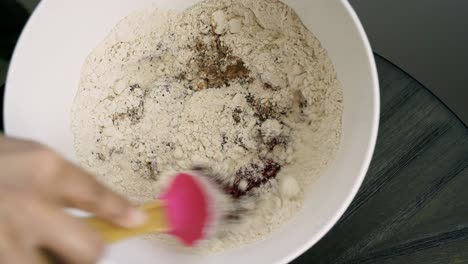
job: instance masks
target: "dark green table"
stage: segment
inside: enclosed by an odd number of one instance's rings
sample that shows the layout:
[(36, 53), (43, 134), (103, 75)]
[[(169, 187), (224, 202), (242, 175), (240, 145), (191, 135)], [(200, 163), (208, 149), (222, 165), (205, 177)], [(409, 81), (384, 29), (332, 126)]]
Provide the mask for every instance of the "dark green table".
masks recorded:
[(399, 264), (437, 264), (468, 263), (468, 129), (450, 110), (423, 86), (394, 65), (376, 55), (381, 89), (381, 121), (377, 147), (366, 180), (350, 207), (335, 227), (316, 245), (292, 263), (297, 264), (307, 263), (346, 264), (358, 263)]

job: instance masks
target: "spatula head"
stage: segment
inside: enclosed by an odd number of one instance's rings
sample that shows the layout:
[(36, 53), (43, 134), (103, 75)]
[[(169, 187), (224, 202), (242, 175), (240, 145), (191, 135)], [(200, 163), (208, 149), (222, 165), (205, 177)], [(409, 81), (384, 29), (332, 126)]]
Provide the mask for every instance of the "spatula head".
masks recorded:
[(199, 240), (206, 238), (209, 229), (215, 224), (217, 216), (215, 196), (213, 198), (211, 187), (207, 186), (199, 176), (187, 173), (180, 173), (175, 176), (163, 195), (158, 198), (166, 203), (167, 215), (171, 229), (168, 233), (180, 239), (185, 245), (192, 246)]

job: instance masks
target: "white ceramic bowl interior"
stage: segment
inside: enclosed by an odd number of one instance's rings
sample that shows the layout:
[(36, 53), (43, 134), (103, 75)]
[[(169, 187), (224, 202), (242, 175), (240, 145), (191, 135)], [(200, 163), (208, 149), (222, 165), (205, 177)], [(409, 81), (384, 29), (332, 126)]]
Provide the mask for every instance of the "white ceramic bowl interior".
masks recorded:
[[(129, 241), (110, 247), (103, 263), (175, 263), (233, 264), (244, 263), (287, 263), (302, 253), (324, 236), (344, 212), (355, 195), (364, 177), (371, 159), (377, 135), (379, 108), (379, 92), (376, 71), (372, 53), (361, 24), (347, 1), (341, 0), (285, 0), (300, 16), (305, 24), (318, 38), (331, 57), (344, 91), (343, 137), (337, 160), (311, 189), (302, 210), (291, 220), (262, 241), (237, 249), (213, 255), (197, 256), (178, 253), (170, 249), (149, 247), (146, 243), (140, 240)], [(13, 136), (37, 140), (50, 146), (71, 160), (75, 160), (70, 129), (70, 109), (78, 84), (81, 66), (85, 58), (107, 34), (119, 20), (134, 11), (147, 7), (153, 3), (162, 8), (182, 10), (197, 2), (196, 0), (42, 0), (27, 25), (16, 48), (7, 80), (5, 111), (6, 133)]]

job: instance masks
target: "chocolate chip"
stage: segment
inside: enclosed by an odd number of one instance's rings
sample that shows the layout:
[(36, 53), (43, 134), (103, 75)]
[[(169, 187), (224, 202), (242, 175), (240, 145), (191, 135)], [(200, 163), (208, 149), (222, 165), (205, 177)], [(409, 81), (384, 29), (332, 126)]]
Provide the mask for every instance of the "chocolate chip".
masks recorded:
[(233, 111), (232, 116), (233, 120), (237, 123), (236, 124), (240, 123), (241, 119), (240, 113), (241, 115), (242, 111), (240, 108), (241, 107), (236, 107)]
[(153, 162), (146, 162), (146, 164), (145, 165), (149, 173), (149, 178), (154, 180), (156, 179), (157, 171), (157, 165), (156, 161), (151, 161)]
[(175, 77), (176, 80), (182, 81), (186, 79), (186, 73), (184, 72), (182, 72), (177, 75)]
[(107, 158), (103, 155), (105, 154), (100, 153), (96, 153), (97, 159), (101, 161), (105, 161), (106, 159)]
[(224, 150), (224, 147), (227, 142), (228, 138), (226, 135), (222, 135), (221, 148), (221, 150)]
[[(270, 159), (262, 160), (263, 164), (263, 168), (259, 168), (257, 164), (251, 164), (250, 167), (244, 168), (240, 170), (236, 173), (234, 184), (228, 186), (224, 185), (224, 191), (228, 194), (235, 199), (237, 199), (245, 195), (250, 191), (256, 188), (258, 188), (265, 184), (270, 180), (276, 177), (282, 166)], [(247, 182), (247, 187), (243, 191), (239, 187), (239, 183), (242, 179)], [(223, 183), (217, 182), (221, 185)]]
[(237, 145), (241, 147), (245, 150), (249, 150), (248, 149), (245, 144), (242, 137), (237, 137), (234, 142)]
[(132, 92), (136, 89), (140, 89), (141, 88), (139, 84), (132, 84), (134, 85), (130, 85), (130, 91)]
[(281, 143), (279, 138), (277, 137), (270, 139), (267, 143), (266, 141), (266, 146), (267, 146), (269, 151), (272, 151), (275, 147)]
[(263, 84), (263, 88), (267, 90), (277, 91), (281, 89), (282, 88), (278, 86), (274, 86), (271, 84), (266, 82), (264, 83)]

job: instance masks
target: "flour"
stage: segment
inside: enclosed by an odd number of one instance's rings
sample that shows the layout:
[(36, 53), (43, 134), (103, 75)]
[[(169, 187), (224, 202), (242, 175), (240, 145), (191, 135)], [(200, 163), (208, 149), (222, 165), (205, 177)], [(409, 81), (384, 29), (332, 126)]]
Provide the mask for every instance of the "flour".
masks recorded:
[[(204, 172), (223, 186), (226, 192), (243, 207), (242, 220), (220, 231), (219, 236), (200, 245), (196, 251), (217, 251), (239, 246), (262, 238), (290, 218), (301, 206), (305, 193), (333, 159), (339, 144), (341, 130), (342, 94), (331, 62), (318, 40), (304, 27), (295, 13), (288, 7), (280, 2), (269, 0), (208, 0), (180, 13), (152, 9), (131, 15), (118, 24), (106, 39), (87, 59), (82, 71), (81, 83), (72, 111), (72, 127), (75, 138), (75, 149), (82, 166), (96, 173), (105, 184), (139, 202), (147, 201), (162, 190), (172, 172), (196, 168), (210, 168)], [(151, 240), (161, 241), (161, 236), (150, 236)]]

